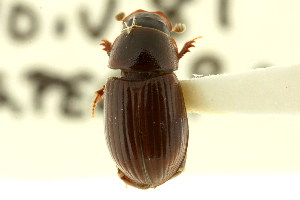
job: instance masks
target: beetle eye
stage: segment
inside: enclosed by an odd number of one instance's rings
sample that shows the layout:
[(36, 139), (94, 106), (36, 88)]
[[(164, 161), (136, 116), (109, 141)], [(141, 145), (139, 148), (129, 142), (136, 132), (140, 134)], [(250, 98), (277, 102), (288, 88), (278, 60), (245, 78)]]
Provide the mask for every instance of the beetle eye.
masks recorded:
[(125, 13), (123, 12), (118, 13), (115, 17), (116, 20), (118, 21), (122, 21), (124, 19), (125, 15)]
[(176, 23), (172, 30), (172, 32), (181, 33), (185, 31), (186, 29), (186, 25), (181, 23), (177, 23), (177, 25)]

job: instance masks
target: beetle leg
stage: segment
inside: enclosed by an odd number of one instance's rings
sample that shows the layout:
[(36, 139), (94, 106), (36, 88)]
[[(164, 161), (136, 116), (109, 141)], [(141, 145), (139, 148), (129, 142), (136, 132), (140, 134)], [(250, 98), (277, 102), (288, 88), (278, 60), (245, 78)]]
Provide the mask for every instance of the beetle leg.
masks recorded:
[(146, 189), (150, 188), (150, 186), (146, 184), (139, 184), (133, 181), (128, 177), (119, 169), (118, 170), (118, 175), (121, 180), (123, 180), (123, 182), (127, 185), (125, 186), (129, 185), (140, 189)]
[(102, 87), (103, 88), (95, 92), (97, 96), (95, 98), (93, 102), (92, 111), (92, 117), (94, 117), (95, 111), (97, 104), (98, 103), (103, 99), (104, 93), (105, 85)]
[(186, 155), (185, 157), (177, 171), (171, 178), (171, 179), (181, 174), (184, 170), (186, 162)]
[(202, 38), (202, 36), (200, 36), (198, 37), (193, 39), (185, 43), (185, 44), (181, 50), (178, 54), (178, 59), (182, 58), (185, 53), (190, 52), (189, 48), (192, 47), (196, 47), (192, 44), (194, 43), (196, 39)]
[(103, 50), (107, 52), (108, 55), (110, 55), (110, 52), (112, 48), (112, 46), (111, 42), (108, 42), (110, 41), (103, 39), (105, 40), (100, 40), (103, 42), (99, 44), (104, 46)]

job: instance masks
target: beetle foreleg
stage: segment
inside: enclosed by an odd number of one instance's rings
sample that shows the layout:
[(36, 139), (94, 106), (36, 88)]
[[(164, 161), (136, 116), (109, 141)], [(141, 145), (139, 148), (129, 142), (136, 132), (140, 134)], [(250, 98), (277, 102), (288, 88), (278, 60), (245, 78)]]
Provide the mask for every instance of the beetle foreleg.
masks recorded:
[(105, 47), (102, 49), (107, 52), (108, 55), (110, 55), (110, 52), (112, 48), (112, 46), (111, 42), (108, 42), (110, 41), (103, 39), (105, 40), (100, 40), (103, 42), (99, 44)]
[(196, 47), (192, 44), (194, 43), (196, 39), (202, 38), (202, 36), (200, 36), (198, 37), (193, 39), (185, 43), (185, 44), (182, 49), (178, 54), (178, 59), (182, 58), (185, 53), (190, 52), (189, 48), (192, 47)]
[(97, 96), (95, 98), (93, 102), (92, 111), (92, 117), (94, 117), (95, 111), (97, 104), (98, 103), (103, 99), (104, 94), (105, 84), (101, 89), (95, 92)]

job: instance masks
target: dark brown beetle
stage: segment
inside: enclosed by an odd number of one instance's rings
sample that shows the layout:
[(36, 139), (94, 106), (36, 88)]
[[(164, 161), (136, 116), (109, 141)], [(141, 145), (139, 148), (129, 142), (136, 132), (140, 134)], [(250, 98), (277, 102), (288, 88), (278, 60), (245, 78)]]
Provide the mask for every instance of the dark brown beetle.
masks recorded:
[(142, 10), (138, 10), (123, 19), (124, 13), (116, 16), (117, 20), (123, 21), (123, 29), (112, 45), (108, 40), (103, 40), (104, 50), (109, 54), (109, 67), (113, 69), (121, 69), (121, 77), (111, 77), (102, 89), (98, 90), (93, 106), (93, 115), (97, 103), (104, 97), (105, 103), (105, 127), (107, 144), (112, 157), (116, 163), (119, 177), (127, 184), (142, 189), (154, 188), (180, 174), (184, 168), (188, 143), (188, 123), (182, 90), (176, 76), (173, 72), (178, 69), (178, 61), (192, 46), (196, 38), (185, 43), (183, 48), (179, 53), (175, 40), (170, 36), (170, 32), (182, 32), (185, 28), (184, 24), (176, 25), (172, 30), (172, 25), (162, 12), (149, 12)]

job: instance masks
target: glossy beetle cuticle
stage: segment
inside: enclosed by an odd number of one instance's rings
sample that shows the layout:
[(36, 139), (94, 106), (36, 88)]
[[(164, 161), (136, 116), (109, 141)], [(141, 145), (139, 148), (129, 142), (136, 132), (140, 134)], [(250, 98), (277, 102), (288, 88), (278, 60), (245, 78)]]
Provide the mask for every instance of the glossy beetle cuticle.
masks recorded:
[(121, 70), (121, 77), (110, 77), (105, 86), (96, 92), (97, 95), (93, 103), (93, 115), (97, 103), (104, 97), (105, 132), (107, 145), (111, 155), (116, 163), (119, 177), (127, 184), (142, 189), (154, 188), (179, 175), (184, 169), (189, 138), (188, 122), (182, 90), (174, 71), (178, 69), (178, 62), (183, 55), (188, 52), (197, 38), (187, 42), (179, 53), (175, 40), (170, 36), (170, 32), (183, 32), (186, 28), (184, 24), (177, 25), (172, 29), (171, 23), (162, 12), (149, 12), (142, 10), (137, 10), (126, 17), (122, 14), (117, 15), (116, 19), (123, 22), (123, 30), (113, 43), (103, 39), (101, 44), (109, 56), (109, 68)]

